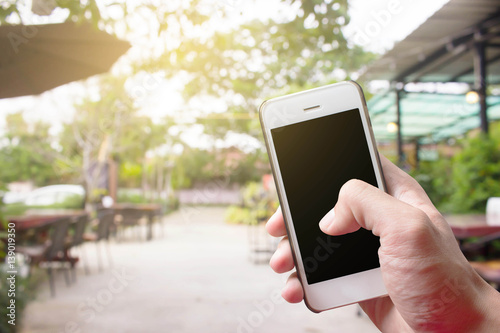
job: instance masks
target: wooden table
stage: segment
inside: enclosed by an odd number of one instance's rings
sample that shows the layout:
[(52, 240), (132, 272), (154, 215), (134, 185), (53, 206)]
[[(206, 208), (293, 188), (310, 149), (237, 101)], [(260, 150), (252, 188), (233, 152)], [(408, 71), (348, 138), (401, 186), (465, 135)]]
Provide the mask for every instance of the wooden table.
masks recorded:
[(31, 229), (43, 228), (63, 218), (70, 217), (78, 217), (87, 213), (82, 210), (75, 211), (71, 211), (62, 211), (57, 214), (53, 211), (51, 211), (46, 214), (41, 211), (36, 211), (28, 212), (27, 215), (7, 217), (7, 221), (15, 223), (16, 227), (16, 231), (23, 231)]
[[(458, 242), (461, 249), (466, 256), (476, 253), (478, 253), (486, 257), (490, 250), (490, 242), (500, 237), (500, 226), (496, 225), (488, 225), (486, 222), (486, 215), (452, 215), (450, 216), (445, 216)], [(467, 240), (473, 237), (477, 237), (479, 239), (472, 241)]]
[[(473, 253), (478, 251), (483, 258), (488, 256), (489, 250), (490, 242), (500, 237), (500, 225), (488, 225), (486, 215), (450, 215), (452, 216), (444, 216), (450, 225), (453, 232), (459, 243), (460, 247), (476, 271), (487, 281), (497, 283), (497, 288), (500, 292), (500, 261), (496, 260), (488, 260), (485, 262), (478, 262), (468, 256), (467, 253)], [(466, 239), (471, 237), (480, 237), (480, 239), (471, 243), (466, 243)]]
[(31, 229), (40, 228), (46, 227), (61, 218), (60, 216), (45, 216), (32, 215), (28, 216), (18, 216), (7, 218), (9, 223), (15, 223), (15, 227), (16, 231), (23, 231)]
[(469, 214), (465, 215), (449, 215), (444, 217), (448, 222), (454, 234), (457, 239), (461, 240), (472, 237), (481, 237), (486, 236), (500, 232), (500, 226), (496, 225), (488, 225), (486, 222), (486, 215), (478, 214)]
[(16, 241), (21, 244), (25, 243), (44, 244), (49, 238), (49, 231), (52, 226), (59, 221), (66, 218), (71, 217), (77, 218), (88, 213), (82, 210), (74, 211), (76, 210), (66, 210), (57, 212), (55, 211), (45, 211), (39, 210), (30, 212), (30, 214), (21, 216), (12, 216), (6, 218), (9, 224), (14, 222), (16, 233)]
[(111, 207), (115, 212), (117, 214), (121, 214), (121, 211), (127, 209), (134, 209), (143, 212), (147, 219), (148, 224), (147, 225), (147, 237), (146, 235), (147, 240), (151, 240), (153, 237), (153, 222), (155, 217), (163, 215), (162, 206), (158, 204), (116, 204)]

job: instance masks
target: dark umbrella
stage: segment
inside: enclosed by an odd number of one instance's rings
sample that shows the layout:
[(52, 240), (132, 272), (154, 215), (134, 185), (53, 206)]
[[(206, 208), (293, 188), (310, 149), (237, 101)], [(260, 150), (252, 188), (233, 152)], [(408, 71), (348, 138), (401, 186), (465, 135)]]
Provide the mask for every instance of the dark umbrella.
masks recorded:
[(125, 52), (130, 48), (130, 44), (106, 33), (95, 29), (90, 24), (79, 24), (68, 22), (63, 24), (0, 26), (0, 98), (5, 98), (38, 94), (63, 84), (85, 78), (100, 73), (108, 71), (113, 63)]

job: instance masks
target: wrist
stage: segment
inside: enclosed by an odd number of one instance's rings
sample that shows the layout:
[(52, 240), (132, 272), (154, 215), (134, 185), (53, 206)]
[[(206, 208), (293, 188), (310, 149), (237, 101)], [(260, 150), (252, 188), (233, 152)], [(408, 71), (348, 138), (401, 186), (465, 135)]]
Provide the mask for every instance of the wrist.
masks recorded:
[(484, 286), (478, 296), (478, 309), (482, 315), (482, 320), (476, 327), (478, 328), (473, 332), (488, 332), (497, 331), (500, 327), (500, 318), (499, 314), (500, 308), (500, 292), (499, 292), (485, 282), (484, 281)]
[(450, 279), (445, 282), (449, 291), (440, 293), (442, 307), (438, 307), (436, 312), (420, 327), (414, 330), (417, 332), (470, 332), (479, 333), (496, 331), (500, 326), (500, 316), (497, 315), (500, 308), (500, 294), (492, 287), (488, 284), (469, 266), (461, 271), (461, 278)]

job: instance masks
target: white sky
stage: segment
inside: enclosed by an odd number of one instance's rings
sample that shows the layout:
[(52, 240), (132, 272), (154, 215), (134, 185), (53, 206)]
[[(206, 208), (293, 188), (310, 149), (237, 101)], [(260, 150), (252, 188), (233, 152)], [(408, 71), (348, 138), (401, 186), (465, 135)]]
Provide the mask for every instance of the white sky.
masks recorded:
[[(371, 51), (381, 53), (391, 48), (394, 42), (404, 38), (444, 4), (449, 0), (350, 0), (350, 8), (351, 22), (344, 32), (349, 39), (363, 45), (367, 49)], [(80, 83), (71, 83), (36, 96), (23, 97), (0, 100), (0, 135), (5, 129), (5, 114), (21, 111), (27, 121), (42, 120), (53, 124), (52, 132), (57, 134), (62, 122), (70, 120), (74, 111), (72, 106), (75, 100), (84, 94), (84, 85)], [(142, 112), (156, 119), (181, 112), (185, 108), (178, 87), (180, 82), (158, 82), (149, 86), (140, 102), (143, 108)], [(282, 13), (283, 4), (276, 0), (208, 0), (210, 5), (214, 4), (216, 8), (222, 6), (227, 9), (232, 21), (228, 24), (236, 24), (242, 20), (254, 17), (266, 18), (263, 13), (268, 13), (267, 18), (278, 12)], [(128, 56), (140, 53), (143, 44), (151, 42), (143, 36), (144, 32), (135, 35), (132, 41), (133, 47)], [(194, 131), (192, 135), (186, 132), (186, 137), (191, 145), (196, 145), (200, 140)], [(214, 108), (219, 110), (225, 106), (214, 104)], [(241, 140), (239, 136), (232, 136), (236, 140)], [(220, 26), (228, 26), (227, 21)]]
[(450, 0), (349, 0), (351, 20), (345, 31), (346, 37), (356, 41), (370, 51), (379, 53), (383, 53), (392, 48), (395, 41), (402, 40), (424, 22), (430, 16)]

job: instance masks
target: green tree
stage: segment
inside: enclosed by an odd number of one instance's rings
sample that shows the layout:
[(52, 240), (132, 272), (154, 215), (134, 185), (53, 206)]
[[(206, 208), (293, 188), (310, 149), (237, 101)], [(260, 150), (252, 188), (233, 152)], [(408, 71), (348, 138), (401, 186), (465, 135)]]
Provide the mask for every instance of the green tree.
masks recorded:
[(57, 158), (58, 153), (51, 145), (49, 130), (49, 125), (42, 122), (37, 122), (29, 126), (24, 119), (21, 112), (10, 114), (6, 116), (6, 126), (7, 130), (4, 136), (4, 144), (0, 150), (0, 165), (2, 165), (2, 171), (0, 174), (0, 183), (6, 184), (16, 181), (31, 181), (36, 185), (41, 186), (59, 182), (60, 176), (57, 171), (53, 166)]
[(190, 73), (191, 77), (185, 91), (187, 97), (198, 96), (202, 93), (232, 99), (236, 97), (237, 103), (229, 103), (235, 111), (250, 112), (254, 110), (242, 107), (254, 107), (265, 97), (280, 91), (312, 84), (320, 85), (337, 78), (331, 73), (337, 69), (344, 71), (346, 78), (375, 57), (371, 54), (364, 52), (360, 47), (349, 47), (341, 29), (349, 22), (346, 0), (331, 1), (309, 0), (296, 1), (282, 0), (290, 6), (289, 18), (280, 17), (266, 21), (257, 20), (243, 24), (230, 32), (216, 32), (209, 38), (183, 38), (178, 47), (166, 50), (164, 54), (145, 63), (143, 67), (152, 71), (165, 70), (168, 76), (176, 75), (179, 69)]
[[(95, 24), (103, 20), (98, 7), (96, 0), (80, 1), (63, 0), (45, 1), (35, 1), (33, 3), (32, 8), (34, 12), (40, 15), (50, 15), (55, 8), (64, 9), (68, 11), (68, 20), (79, 21), (86, 21), (90, 16)], [(26, 1), (12, 0), (5, 0), (0, 3), (0, 24), (8, 24), (11, 22), (19, 22), (23, 23), (23, 9), (26, 5)]]
[[(137, 14), (142, 15), (148, 20), (156, 19), (159, 22), (157, 28), (159, 32), (166, 30), (169, 24), (174, 24), (188, 21), (193, 25), (198, 25), (207, 19), (207, 16), (202, 15), (195, 9), (200, 0), (184, 0), (184, 3), (177, 5), (157, 3), (153, 4), (149, 1), (122, 1), (106, 2), (94, 0), (66, 0), (40, 1), (34, 0), (31, 9), (31, 14), (35, 14), (39, 16), (47, 16), (52, 14), (55, 10), (59, 10), (60, 15), (63, 9), (67, 14), (66, 21), (83, 22), (90, 22), (97, 28), (107, 28), (116, 29), (117, 24), (121, 28), (129, 29), (132, 24), (128, 21)], [(5, 24), (16, 24), (20, 23), (29, 24), (22, 20), (26, 11), (26, 1), (22, 0), (3, 0), (0, 4), (0, 25)], [(121, 24), (125, 21), (126, 25)]]
[(174, 188), (188, 188), (193, 186), (203, 184), (215, 180), (219, 180), (225, 183), (236, 183), (242, 185), (250, 181), (259, 181), (262, 174), (270, 172), (269, 166), (267, 162), (267, 154), (259, 150), (252, 152), (244, 152), (235, 147), (231, 147), (222, 149), (208, 150), (193, 148), (186, 146), (183, 152), (175, 161), (172, 173), (172, 184)]
[(78, 181), (86, 185), (88, 194), (92, 197), (98, 196), (102, 191), (102, 177), (106, 164), (111, 160), (135, 165), (143, 163), (147, 151), (165, 143), (165, 133), (168, 128), (168, 124), (154, 124), (150, 118), (139, 115), (131, 97), (124, 87), (125, 77), (118, 78), (109, 76), (101, 79), (99, 83), (99, 97), (95, 99), (88, 97), (76, 106), (75, 116), (71, 123), (66, 124), (61, 134), (60, 141), (62, 152), (61, 164), (67, 172), (72, 173), (74, 177), (79, 177)]
[[(161, 71), (168, 77), (174, 77), (180, 73), (189, 73), (189, 79), (183, 91), (186, 100), (197, 99), (204, 95), (223, 99), (227, 107), (227, 119), (215, 119), (201, 120), (207, 134), (222, 138), (229, 130), (249, 134), (262, 139), (256, 115), (258, 106), (264, 99), (280, 94), (292, 92), (322, 85), (341, 79), (349, 79), (351, 75), (376, 57), (372, 54), (365, 52), (359, 47), (350, 47), (341, 29), (350, 21), (347, 12), (348, 5), (346, 0), (329, 1), (313, 0), (282, 0), (289, 8), (285, 15), (277, 15), (276, 19), (245, 22), (231, 31), (216, 31), (209, 37), (185, 36), (162, 54), (143, 62), (139, 68), (152, 72)], [(251, 116), (246, 120), (239, 117), (239, 113)], [(208, 28), (210, 20), (200, 25)]]
[[(175, 165), (173, 183), (180, 184), (210, 176), (219, 177), (224, 170), (224, 154), (215, 148), (215, 140), (225, 139), (228, 132), (244, 133), (262, 139), (257, 116), (258, 105), (267, 98), (348, 78), (374, 57), (360, 48), (350, 46), (341, 29), (349, 22), (347, 0), (281, 0), (286, 9), (269, 19), (244, 22), (230, 30), (214, 28), (214, 24), (224, 20), (234, 13), (223, 13), (231, 6), (205, 6), (209, 2), (202, 0), (187, 0), (174, 3), (165, 1), (149, 2), (111, 2), (97, 6), (96, 0), (67, 1), (55, 0), (56, 6), (68, 12), (67, 20), (90, 21), (98, 28), (120, 32), (125, 36), (142, 22), (152, 29), (148, 36), (155, 49), (154, 56), (137, 57), (132, 68), (132, 74), (142, 71), (158, 73), (166, 78), (184, 77), (183, 93), (187, 103), (207, 97), (223, 100), (227, 110), (223, 115), (200, 116), (197, 121), (212, 140), (212, 151), (204, 153), (187, 149), (180, 158), (186, 170)], [(173, 140), (165, 135), (165, 128), (160, 128), (135, 114), (133, 98), (117, 88), (120, 84), (117, 79), (114, 90), (103, 87), (99, 101), (88, 99), (79, 105), (74, 125), (66, 125), (61, 141), (65, 158), (58, 159), (58, 166), (77, 178), (78, 174), (88, 177), (91, 161), (99, 160), (99, 154), (136, 165), (133, 183), (137, 181), (137, 166), (141, 166), (143, 182), (148, 167), (145, 152)], [(8, 0), (0, 6), (0, 24), (14, 22), (21, 13), (22, 1)], [(256, 151), (239, 164), (238, 182), (258, 177), (250, 168), (258, 162), (254, 158), (262, 159), (262, 151)], [(103, 117), (111, 120), (109, 129), (100, 128)], [(136, 128), (126, 125), (126, 121), (133, 123)]]

